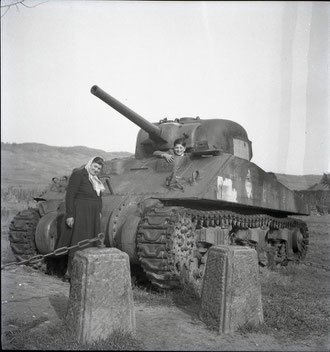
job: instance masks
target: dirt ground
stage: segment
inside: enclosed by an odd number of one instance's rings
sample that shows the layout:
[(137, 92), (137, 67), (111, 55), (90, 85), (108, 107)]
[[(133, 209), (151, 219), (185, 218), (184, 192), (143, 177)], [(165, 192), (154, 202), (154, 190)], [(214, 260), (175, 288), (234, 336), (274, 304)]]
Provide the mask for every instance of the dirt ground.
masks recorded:
[[(143, 350), (191, 350), (236, 351), (322, 351), (329, 350), (327, 338), (316, 336), (312, 339), (307, 340), (282, 338), (276, 333), (272, 334), (253, 333), (243, 334), (239, 333), (220, 335), (209, 329), (198, 319), (198, 315), (185, 307), (173, 305), (168, 306), (135, 302), (136, 328), (137, 326), (136, 337), (143, 342)], [(31, 331), (38, 330), (42, 331), (53, 325), (57, 325), (64, 320), (69, 297), (70, 284), (64, 282), (59, 278), (47, 275), (41, 272), (25, 266), (13, 266), (1, 271), (2, 329), (2, 342), (7, 331), (16, 327), (12, 323), (18, 320), (24, 323)], [(2, 252), (8, 254), (8, 244), (2, 238)]]
[[(182, 309), (175, 306), (168, 307), (160, 306), (149, 306), (145, 304), (135, 304), (136, 324), (137, 328), (136, 337), (144, 342), (144, 350), (253, 350), (269, 351), (271, 350), (283, 351), (287, 350), (304, 351), (315, 350), (315, 345), (303, 343), (297, 343), (297, 341), (278, 341), (272, 336), (256, 334), (240, 335), (219, 335), (215, 332), (208, 329), (197, 317)], [(2, 272), (2, 316), (3, 332), (12, 327), (9, 323), (18, 319), (31, 329), (44, 329), (64, 319), (69, 297), (70, 284), (63, 282), (58, 278), (43, 274), (25, 266), (20, 266)]]

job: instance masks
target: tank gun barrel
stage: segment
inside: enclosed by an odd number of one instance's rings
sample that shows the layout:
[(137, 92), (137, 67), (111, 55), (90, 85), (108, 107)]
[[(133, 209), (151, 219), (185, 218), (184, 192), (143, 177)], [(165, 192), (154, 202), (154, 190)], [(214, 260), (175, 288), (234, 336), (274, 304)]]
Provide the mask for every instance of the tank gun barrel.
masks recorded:
[(103, 101), (121, 114), (123, 115), (131, 121), (149, 134), (151, 138), (160, 138), (161, 131), (158, 127), (151, 123), (135, 112), (111, 96), (103, 90), (96, 85), (91, 88), (91, 93)]

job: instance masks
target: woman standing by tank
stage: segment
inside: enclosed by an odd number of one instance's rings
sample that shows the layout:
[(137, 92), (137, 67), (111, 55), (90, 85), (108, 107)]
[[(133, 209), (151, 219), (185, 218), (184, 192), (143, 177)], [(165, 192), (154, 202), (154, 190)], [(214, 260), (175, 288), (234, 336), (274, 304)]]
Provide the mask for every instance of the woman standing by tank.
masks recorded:
[[(68, 183), (65, 200), (66, 209), (65, 220), (65, 225), (67, 229), (63, 231), (63, 234), (60, 238), (57, 247), (70, 246), (76, 245), (81, 240), (94, 238), (100, 232), (102, 205), (102, 192), (106, 189), (98, 177), (104, 164), (104, 160), (100, 157), (94, 157), (83, 167), (73, 170)], [(70, 249), (68, 257), (68, 268), (63, 280), (69, 280), (71, 275), (72, 261), (74, 254), (78, 249)]]

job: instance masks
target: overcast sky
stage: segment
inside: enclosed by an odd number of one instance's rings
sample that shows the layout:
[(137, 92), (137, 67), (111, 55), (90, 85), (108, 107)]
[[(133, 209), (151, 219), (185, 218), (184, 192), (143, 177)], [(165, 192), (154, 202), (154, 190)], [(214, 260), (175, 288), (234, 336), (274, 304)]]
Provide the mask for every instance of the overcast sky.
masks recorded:
[[(172, 119), (180, 117), (221, 118), (236, 121), (246, 129), (253, 148), (253, 162), (266, 171), (291, 174), (320, 174), (330, 171), (329, 62), (329, 2), (189, 2), (67, 1), (49, 1), (32, 8), (12, 8), (1, 18), (1, 142), (34, 142), (57, 146), (71, 146), (82, 145), (107, 151), (135, 151), (135, 140), (139, 128), (90, 93), (91, 86), (96, 84), (151, 122), (156, 122), (165, 117)], [(33, 6), (42, 1), (25, 1), (26, 5)]]

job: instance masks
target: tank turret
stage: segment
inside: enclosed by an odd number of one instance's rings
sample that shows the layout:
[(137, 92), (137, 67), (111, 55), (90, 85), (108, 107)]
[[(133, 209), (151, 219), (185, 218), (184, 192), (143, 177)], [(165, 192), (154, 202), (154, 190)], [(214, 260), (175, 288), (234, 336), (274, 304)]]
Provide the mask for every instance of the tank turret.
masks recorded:
[(151, 123), (141, 116), (117, 100), (94, 84), (90, 92), (99, 98), (141, 128), (140, 132), (138, 133), (135, 154), (138, 159), (152, 156), (154, 151), (159, 150), (165, 151), (172, 147), (175, 140), (179, 138), (184, 138), (186, 142), (187, 151), (195, 155), (216, 155), (222, 152), (228, 153), (249, 160), (252, 158), (252, 147), (244, 128), (238, 124), (232, 121), (223, 119), (213, 119), (203, 120), (198, 117), (193, 118), (189, 117), (177, 118), (173, 120), (162, 119), (157, 123)]

